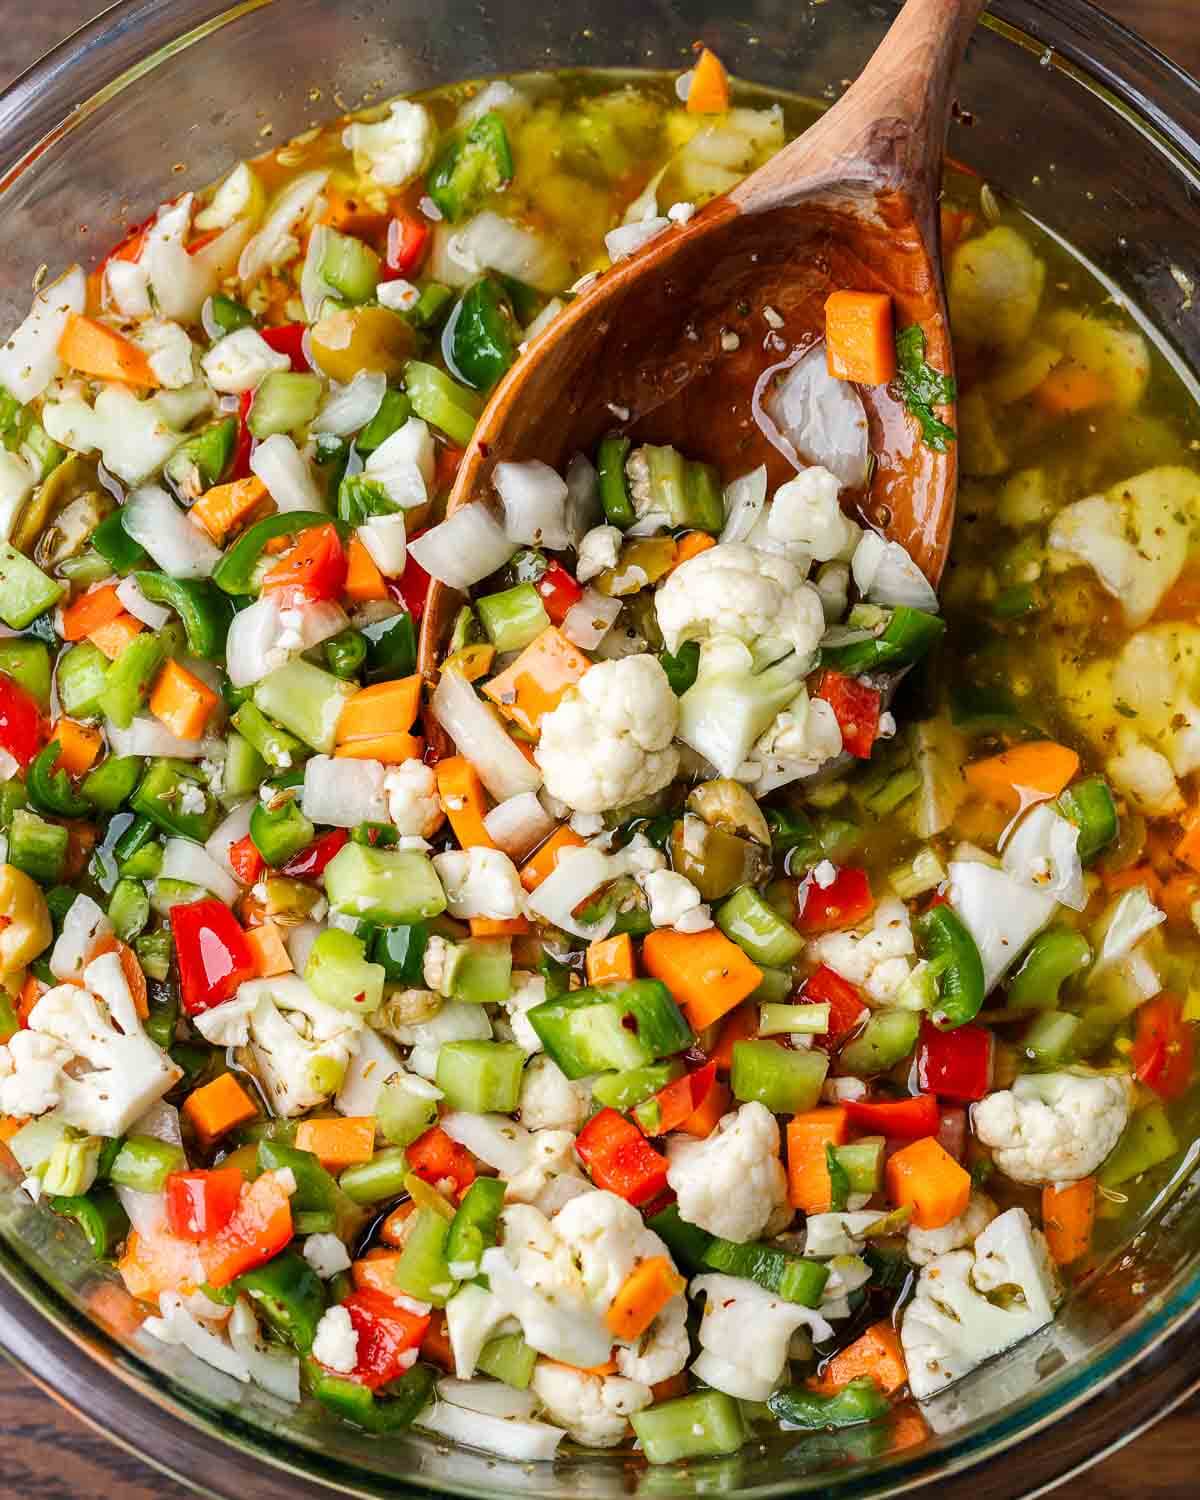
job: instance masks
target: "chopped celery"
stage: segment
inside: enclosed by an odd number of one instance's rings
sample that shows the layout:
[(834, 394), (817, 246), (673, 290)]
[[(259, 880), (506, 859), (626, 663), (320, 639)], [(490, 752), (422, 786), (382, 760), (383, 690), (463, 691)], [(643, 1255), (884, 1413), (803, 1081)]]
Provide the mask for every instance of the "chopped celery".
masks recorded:
[[(357, 691), (356, 685), (344, 681), (300, 658), (294, 658), (259, 681), (254, 690), (254, 704), (261, 712), (282, 725), (317, 752), (332, 754), (338, 719), (347, 699)], [(237, 727), (247, 733), (239, 721)]]
[[(223, 796), (231, 800), (257, 794), (260, 786), (268, 774), (267, 762), (247, 738), (235, 730), (229, 730), (226, 739), (226, 757), (224, 762), (222, 782)], [(284, 731), (276, 731), (275, 736), (281, 735)], [(260, 713), (258, 718), (267, 723)]]
[(0, 541), (0, 619), (12, 629), (23, 629), (60, 600), (66, 591), (64, 585), (50, 578), (39, 568), (9, 543)]
[(359, 303), (368, 301), (374, 294), (379, 280), (381, 263), (379, 255), (361, 240), (328, 227), (323, 230), (323, 250), (319, 264), (319, 274), (322, 280), (338, 294), (351, 302)]
[(511, 995), (512, 954), (510, 940), (501, 938), (495, 939), (472, 938), (456, 946), (448, 962), (451, 970), (448, 985), (450, 997), (467, 1002), (480, 1004), (501, 1003)]
[(536, 1351), (531, 1348), (520, 1333), (499, 1335), (485, 1344), (477, 1360), (477, 1370), (518, 1390), (528, 1389), (537, 1359)]
[(139, 1192), (156, 1193), (162, 1189), (168, 1176), (175, 1171), (185, 1169), (187, 1165), (186, 1154), (181, 1146), (146, 1135), (129, 1135), (124, 1140), (109, 1169), (108, 1178), (115, 1186), (123, 1186)]
[(74, 718), (98, 717), (102, 711), (102, 698), (109, 670), (109, 661), (92, 641), (82, 641), (65, 651), (59, 661), (56, 674), (56, 687), (64, 712)]
[(76, 1197), (88, 1192), (96, 1180), (103, 1142), (99, 1136), (74, 1137), (68, 1134), (56, 1144), (45, 1166), (42, 1176), (42, 1191), (48, 1195), (62, 1197)]
[(1092, 961), (1092, 948), (1080, 932), (1056, 925), (1037, 937), (1017, 971), (1008, 982), (1006, 1004), (1012, 1010), (1053, 1010), (1058, 1004), (1063, 984), (1074, 975), (1086, 970)]
[(910, 900), (936, 888), (946, 877), (946, 871), (935, 851), (926, 845), (911, 860), (891, 871), (888, 878), (893, 890), (903, 900)]
[(740, 1406), (733, 1397), (717, 1390), (706, 1390), (692, 1395), (659, 1402), (632, 1415), (630, 1419), (648, 1463), (669, 1464), (679, 1460), (736, 1453), (745, 1445), (749, 1434)]
[(845, 1173), (850, 1192), (873, 1194), (881, 1190), (883, 1182), (884, 1150), (885, 1142), (883, 1136), (873, 1137), (864, 1137), (854, 1143), (833, 1147), (833, 1154), (838, 1164)]
[(477, 1113), (510, 1113), (516, 1110), (519, 1101), (524, 1052), (516, 1043), (486, 1041), (443, 1042), (438, 1051), (436, 1080), (449, 1108)]
[(356, 450), (363, 455), (368, 455), (382, 445), (384, 441), (403, 426), (412, 414), (412, 405), (407, 395), (401, 391), (389, 389), (385, 393), (376, 414), (359, 433), (355, 443)]
[(1073, 1052), (1072, 1041), (1080, 1025), (1080, 1017), (1055, 1010), (1045, 1010), (1038, 1013), (1029, 1025), (1021, 1042), (1021, 1050), (1037, 1067), (1052, 1068), (1072, 1060)]
[(138, 634), (128, 643), (109, 669), (99, 700), (103, 712), (118, 728), (128, 728), (149, 697), (153, 682), (167, 655), (166, 631), (145, 632)]
[(456, 1289), (456, 1282), (450, 1272), (445, 1253), (450, 1227), (449, 1222), (431, 1207), (419, 1207), (411, 1217), (412, 1227), (407, 1234), (404, 1246), (394, 1272), (395, 1285), (403, 1294), (442, 1308)]
[[(266, 766), (280, 771), (289, 769), (308, 757), (310, 752), (308, 746), (272, 721), (252, 702), (244, 702), (230, 720), (238, 733), (236, 737), (264, 764), (264, 776)], [(230, 755), (234, 757), (234, 772), (235, 784), (244, 786), (246, 793), (256, 792), (262, 777), (249, 784), (255, 763), (241, 748), (233, 745), (231, 736)], [(229, 763), (226, 759), (226, 787), (229, 791)]]
[(456, 382), (433, 365), (413, 360), (406, 365), (404, 375), (405, 387), (415, 414), (443, 432), (458, 446), (464, 447), (469, 443), (483, 405), (482, 398), (466, 387)]
[(304, 977), (319, 999), (334, 1007), (367, 1016), (377, 1010), (382, 1001), (385, 972), (383, 966), (367, 961), (364, 940), (346, 931), (331, 926), (319, 934), (310, 951)]
[(127, 801), (141, 775), (144, 760), (139, 756), (110, 756), (85, 776), (80, 786), (80, 793), (84, 800), (103, 812), (114, 813)]
[(489, 639), (499, 652), (521, 651), (550, 625), (550, 618), (534, 585), (530, 583), (521, 583), (503, 592), (483, 596), (477, 602), (478, 615)]
[(372, 1159), (344, 1170), (337, 1182), (341, 1190), (356, 1203), (372, 1203), (399, 1196), (404, 1190), (408, 1170), (403, 1148), (389, 1147), (375, 1152)]
[(147, 925), (150, 915), (150, 904), (145, 887), (140, 880), (122, 878), (116, 883), (109, 901), (108, 914), (118, 938), (127, 943), (131, 942)]
[(278, 433), (288, 433), (311, 422), (315, 416), (323, 396), (323, 383), (318, 375), (311, 373), (297, 373), (276, 370), (268, 373), (256, 389), (247, 418), (247, 426), (254, 437), (261, 440)]
[(921, 1022), (919, 1014), (905, 1010), (881, 1010), (872, 1014), (861, 1034), (843, 1048), (839, 1060), (839, 1072), (855, 1076), (872, 1076), (887, 1071), (908, 1056), (916, 1044)]
[(47, 711), (50, 705), (51, 681), (51, 661), (49, 649), (45, 642), (31, 637), (20, 637), (0, 641), (0, 671), (15, 681)]
[(716, 911), (715, 920), (721, 931), (744, 951), (756, 965), (781, 968), (789, 964), (798, 957), (804, 946), (804, 940), (791, 924), (783, 922), (752, 886), (746, 885), (734, 892)]
[(375, 922), (408, 924), (436, 916), (446, 909), (446, 897), (432, 863), (425, 854), (414, 850), (376, 849), (350, 842), (339, 850), (324, 871), (327, 897), (333, 910)]
[(450, 137), (442, 146), (426, 178), (427, 191), (445, 219), (453, 224), (474, 211), (485, 197), (504, 188), (513, 177), (513, 159), (503, 118), (497, 111), (489, 111), (474, 122), (464, 134)]
[(826, 1053), (815, 1050), (790, 1050), (770, 1041), (739, 1041), (734, 1044), (730, 1082), (734, 1097), (741, 1101), (758, 1100), (774, 1113), (797, 1113), (813, 1108), (819, 1100), (829, 1061)]
[(829, 1274), (829, 1267), (817, 1260), (807, 1260), (790, 1250), (759, 1242), (737, 1243), (715, 1236), (704, 1251), (704, 1265), (717, 1271), (751, 1280), (787, 1301), (812, 1308), (819, 1307)]
[(398, 1072), (385, 1081), (376, 1101), (376, 1119), (379, 1130), (391, 1144), (402, 1147), (408, 1145), (436, 1123), (438, 1116), (438, 1090), (425, 1080), (405, 1072)]
[(68, 829), (60, 824), (50, 823), (24, 808), (19, 808), (13, 813), (8, 832), (8, 862), (31, 878), (47, 884), (60, 880), (65, 872), (69, 837)]
[(758, 1031), (759, 1036), (767, 1037), (786, 1034), (801, 1034), (822, 1035), (829, 1030), (831, 1007), (829, 1003), (817, 1004), (801, 1004), (765, 1003), (760, 1008)]
[(1179, 1148), (1179, 1142), (1161, 1103), (1155, 1102), (1135, 1113), (1113, 1151), (1101, 1167), (1099, 1173), (1100, 1184), (1106, 1188), (1116, 1188), (1174, 1156)]
[(672, 1060), (666, 1062), (651, 1064), (620, 1072), (603, 1073), (594, 1078), (592, 1085), (592, 1095), (597, 1104), (624, 1112), (628, 1112), (683, 1075), (686, 1070), (682, 1062)]

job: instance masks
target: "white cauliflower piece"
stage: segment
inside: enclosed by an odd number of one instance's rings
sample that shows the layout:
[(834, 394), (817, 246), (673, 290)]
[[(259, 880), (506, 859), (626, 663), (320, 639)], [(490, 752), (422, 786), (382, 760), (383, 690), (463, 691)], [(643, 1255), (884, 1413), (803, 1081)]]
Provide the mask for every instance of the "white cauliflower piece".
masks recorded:
[(836, 475), (820, 465), (813, 465), (777, 489), (767, 516), (767, 532), (773, 540), (800, 545), (816, 561), (824, 563), (838, 559), (849, 560), (861, 535), (861, 528), (842, 512), (838, 499), (841, 485)]
[(0, 1067), (0, 1111), (6, 1114), (39, 1113), (57, 1107), (65, 1123), (94, 1135), (120, 1137), (181, 1078), (182, 1070), (145, 1035), (117, 955), (111, 952), (93, 960), (83, 972), (84, 988), (66, 983), (45, 992), (28, 1015), (28, 1031), (46, 1039), (38, 1044), (21, 1041), (22, 1032), (9, 1044), (7, 1066), (14, 1070), (5, 1078)]
[(153, 310), (149, 292), (149, 278), (145, 268), (136, 262), (110, 259), (104, 269), (104, 285), (106, 296), (106, 305), (110, 304), (121, 317), (132, 320), (149, 317)]
[(810, 1257), (821, 1258), (857, 1254), (862, 1248), (867, 1230), (879, 1221), (881, 1215), (875, 1209), (849, 1212), (833, 1212), (806, 1216), (804, 1228), (804, 1254)]
[[(910, 1390), (922, 1400), (1051, 1322), (1059, 1291), (1043, 1240), (1022, 1208), (1012, 1208), (992, 1221), (976, 1238), (974, 1250), (955, 1250), (934, 1259), (922, 1269), (913, 1300), (906, 1306), (901, 1326), (901, 1340), (907, 1361)], [(1003, 1288), (1010, 1294), (1004, 1306), (991, 1302), (985, 1294)]]
[(649, 1386), (620, 1376), (598, 1376), (540, 1360), (534, 1369), (531, 1384), (550, 1419), (582, 1445), (599, 1448), (615, 1446), (625, 1438), (629, 1417), (649, 1405), (653, 1398)]
[(1133, 1093), (1128, 1077), (1101, 1076), (1089, 1077), (1063, 1073), (1026, 1074), (1015, 1080), (1011, 1089), (994, 1092), (973, 1106), (972, 1125), (977, 1138), (991, 1148), (997, 1167), (1013, 1180), (1030, 1184), (1075, 1182), (1092, 1174), (1112, 1151), (1128, 1123)]
[(306, 1261), (322, 1280), (327, 1280), (344, 1271), (349, 1270), (352, 1262), (343, 1240), (333, 1233), (309, 1234), (305, 1239), (302, 1252)]
[(134, 340), (145, 352), (151, 369), (162, 386), (170, 390), (180, 389), (191, 383), (195, 374), (193, 366), (193, 344), (185, 329), (173, 321), (153, 319), (143, 323), (134, 336)]
[(523, 1124), (532, 1131), (549, 1130), (579, 1132), (590, 1110), (591, 1090), (587, 1080), (573, 1081), (568, 1079), (553, 1059), (543, 1053), (532, 1057), (525, 1068), (522, 1079), (518, 1113)]
[(425, 504), (435, 480), (436, 450), (432, 435), (426, 423), (419, 418), (410, 417), (400, 428), (389, 436), (366, 460), (365, 469), (366, 476), (382, 485), (392, 502), (405, 511)]
[(290, 370), (290, 357), (271, 347), (257, 330), (248, 327), (238, 329), (218, 340), (201, 360), (201, 365), (213, 388), (221, 393), (240, 394), (253, 390), (270, 372)]
[(1132, 728), (1124, 727), (1118, 731), (1117, 752), (1106, 760), (1105, 769), (1116, 788), (1128, 797), (1138, 811), (1151, 817), (1171, 817), (1183, 811), (1185, 803), (1169, 759), (1139, 737)]
[(543, 1051), (542, 1041), (527, 1018), (527, 1011), (546, 1000), (546, 984), (543, 976), (523, 971), (514, 971), (511, 978), (512, 992), (503, 1003), (514, 1039), (528, 1056)]
[(261, 184), (253, 170), (244, 162), (240, 162), (218, 186), (208, 205), (194, 215), (194, 227), (203, 232), (227, 228), (237, 219), (260, 211), (263, 203), (263, 192)]
[(812, 583), (821, 599), (827, 625), (841, 620), (847, 612), (849, 601), (850, 568), (845, 562), (832, 562), (821, 565)]
[(506, 1178), (505, 1202), (529, 1204), (549, 1219), (576, 1196), (592, 1191), (590, 1180), (581, 1171), (574, 1150), (575, 1132), (570, 1129), (541, 1129), (533, 1131), (528, 1143), (529, 1152), (526, 1164)]
[(698, 1336), (702, 1351), (691, 1367), (696, 1377), (714, 1388), (743, 1400), (765, 1401), (783, 1376), (791, 1338), (798, 1328), (809, 1326), (814, 1316), (812, 1310), (787, 1302), (747, 1279), (718, 1273), (694, 1278), (689, 1287), (690, 1295), (704, 1294), (706, 1301)]
[(707, 640), (717, 636), (732, 636), (750, 645), (762, 639), (786, 641), (810, 667), (825, 626), (820, 597), (795, 565), (783, 557), (763, 552), (744, 543), (720, 543), (683, 563), (673, 571), (656, 594), (656, 614), (668, 649), (675, 653), (685, 640)]
[(880, 902), (873, 915), (870, 929), (824, 934), (811, 939), (805, 951), (806, 958), (817, 964), (825, 964), (860, 989), (873, 1005), (888, 1005), (912, 972), (916, 951), (908, 912), (903, 902), (895, 897)]
[(434, 124), (425, 107), (407, 100), (397, 100), (390, 104), (388, 117), (369, 125), (357, 121), (343, 132), (343, 144), (354, 154), (356, 169), (383, 187), (398, 188), (411, 181), (425, 171), (432, 159), (436, 136)]
[(128, 486), (140, 485), (159, 469), (182, 442), (187, 422), (210, 406), (213, 394), (202, 381), (191, 386), (141, 399), (126, 387), (110, 384), (100, 390), (91, 407), (76, 393), (57, 401), (47, 401), (42, 410), (42, 426), (57, 443), (83, 454), (99, 450), (106, 468)]
[(921, 1266), (927, 1265), (941, 1255), (970, 1246), (998, 1213), (996, 1206), (988, 1196), (978, 1191), (973, 1191), (964, 1212), (938, 1229), (923, 1229), (911, 1224), (907, 1231), (907, 1256), (912, 1263)]
[(341, 1374), (348, 1374), (354, 1370), (358, 1361), (358, 1347), (359, 1337), (348, 1310), (340, 1304), (327, 1309), (318, 1323), (312, 1347), (312, 1357), (323, 1365)]
[(575, 570), (577, 580), (582, 583), (589, 581), (603, 571), (617, 566), (624, 534), (616, 526), (602, 525), (586, 531), (579, 544)]
[(621, 1376), (652, 1386), (670, 1378), (684, 1369), (691, 1353), (686, 1324), (687, 1308), (686, 1299), (681, 1293), (667, 1302), (636, 1345), (617, 1345), (614, 1357)]
[(650, 903), (650, 920), (655, 927), (673, 927), (680, 931), (693, 932), (704, 930), (713, 925), (709, 907), (703, 903), (700, 892), (690, 880), (675, 871), (655, 870), (647, 873), (640, 882)]
[(780, 1141), (776, 1118), (756, 1100), (727, 1115), (705, 1140), (670, 1139), (668, 1146), (668, 1183), (677, 1196), (681, 1218), (723, 1238), (742, 1243), (758, 1238), (787, 1199), (786, 1173), (779, 1159)]
[(429, 839), (442, 824), (443, 815), (437, 793), (436, 778), (433, 769), (418, 759), (408, 759), (387, 773), (385, 784), (390, 818), (401, 835)]
[(644, 653), (595, 664), (543, 720), (535, 758), (543, 773), (548, 792), (576, 812), (597, 813), (611, 810), (655, 793), (674, 780), (680, 757), (672, 742), (678, 722), (678, 701), (657, 658)]
[[(813, 775), (843, 750), (841, 729), (832, 706), (823, 699), (810, 699), (806, 688), (802, 689), (776, 717), (752, 747), (747, 767), (739, 768), (738, 779), (753, 781), (759, 796), (795, 780)], [(756, 773), (753, 778), (747, 774), (751, 769)]]
[[(491, 1292), (475, 1282), (467, 1282), (448, 1301), (445, 1308), (447, 1331), (455, 1363), (455, 1374), (460, 1379), (469, 1379), (474, 1374), (479, 1356), (484, 1346), (510, 1317), (503, 1302)], [(513, 1321), (513, 1329), (519, 1326)]]
[(620, 1287), (641, 1261), (660, 1256), (670, 1257), (666, 1246), (659, 1236), (647, 1227), (640, 1213), (623, 1199), (608, 1191), (595, 1189), (575, 1198), (557, 1213), (552, 1222), (553, 1230), (567, 1245), (591, 1304), (601, 1316), (607, 1312)]
[(499, 920), (511, 920), (524, 912), (524, 892), (518, 871), (509, 856), (497, 849), (476, 846), (465, 850), (454, 850), (433, 856), (433, 863), (442, 882), (451, 916), (461, 919), (484, 917)]
[(80, 980), (86, 956), (101, 938), (111, 936), (113, 932), (112, 924), (104, 911), (92, 897), (80, 892), (68, 909), (58, 938), (50, 954), (49, 967), (56, 978), (63, 980)]

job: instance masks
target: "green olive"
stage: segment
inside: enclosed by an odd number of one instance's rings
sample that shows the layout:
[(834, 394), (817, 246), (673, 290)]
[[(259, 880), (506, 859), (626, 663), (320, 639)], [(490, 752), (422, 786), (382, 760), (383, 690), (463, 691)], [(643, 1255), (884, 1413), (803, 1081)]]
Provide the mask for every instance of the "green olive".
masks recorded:
[(310, 341), (313, 359), (323, 373), (340, 383), (348, 383), (361, 370), (382, 372), (390, 379), (398, 377), (415, 350), (416, 336), (412, 326), (398, 315), (381, 306), (335, 310), (321, 318), (311, 329)]
[(673, 825), (671, 839), (671, 866), (695, 885), (704, 902), (718, 901), (743, 884), (756, 884), (766, 875), (769, 866), (765, 851), (753, 841), (719, 828), (712, 827), (701, 818), (689, 813)]
[(728, 778), (721, 778), (696, 786), (688, 796), (687, 807), (712, 827), (734, 832), (768, 847), (771, 841), (770, 833), (765, 817), (754, 798), (742, 784)]

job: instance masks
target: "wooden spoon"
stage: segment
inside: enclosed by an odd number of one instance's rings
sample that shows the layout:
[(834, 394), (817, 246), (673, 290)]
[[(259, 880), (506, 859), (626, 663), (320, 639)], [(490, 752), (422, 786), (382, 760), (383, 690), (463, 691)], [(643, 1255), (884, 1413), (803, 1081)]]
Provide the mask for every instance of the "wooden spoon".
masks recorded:
[[(765, 462), (773, 486), (794, 472), (753, 419), (752, 396), (762, 371), (823, 338), (825, 298), (834, 289), (883, 290), (892, 295), (896, 327), (922, 326), (929, 363), (952, 373), (953, 356), (942, 280), (938, 206), (945, 135), (957, 67), (986, 0), (909, 0), (853, 87), (810, 128), (737, 186), (606, 271), (549, 324), (505, 375), (482, 414), (455, 480), (446, 510), (489, 496), (491, 472), (498, 461), (540, 459), (557, 469), (615, 427), (641, 442), (673, 444), (688, 456), (716, 464), (725, 483)], [(903, 544), (935, 586), (940, 578), (952, 529), (956, 482), (955, 445), (942, 454), (922, 443), (918, 425), (890, 387), (859, 387), (868, 416), (874, 467), (866, 489), (846, 497), (860, 518)], [(419, 669), (431, 680), (461, 595), (434, 581), (422, 623)], [(953, 426), (953, 406), (937, 410)]]

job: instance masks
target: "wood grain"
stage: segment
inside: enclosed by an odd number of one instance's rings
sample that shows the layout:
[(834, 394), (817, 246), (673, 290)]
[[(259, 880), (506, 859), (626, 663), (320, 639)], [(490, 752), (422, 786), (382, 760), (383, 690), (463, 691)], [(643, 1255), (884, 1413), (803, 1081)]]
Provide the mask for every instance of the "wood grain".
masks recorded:
[[(0, 1431), (4, 1454), (0, 1458), (0, 1500), (186, 1500), (190, 1492), (89, 1430), (15, 1370), (0, 1360)], [(1056, 1500), (1181, 1500), (1197, 1495), (1196, 1451), (1200, 1444), (1200, 1396), (1114, 1456), (1055, 1491)], [(0, 86), (101, 8), (94, 0), (0, 0), (0, 17), (7, 22), (4, 50), (0, 56)], [(1181, 66), (1200, 74), (1200, 33), (1195, 0), (1104, 0), (1100, 7), (1139, 31)]]

